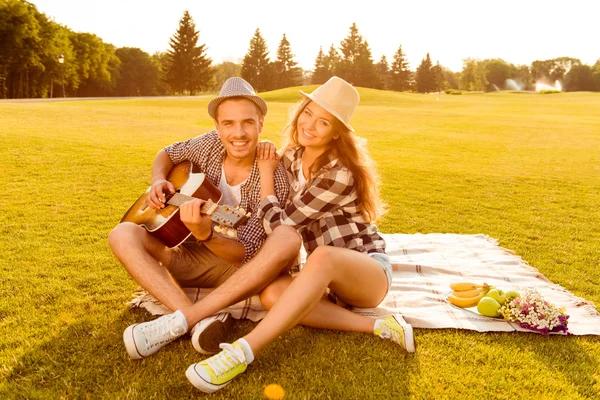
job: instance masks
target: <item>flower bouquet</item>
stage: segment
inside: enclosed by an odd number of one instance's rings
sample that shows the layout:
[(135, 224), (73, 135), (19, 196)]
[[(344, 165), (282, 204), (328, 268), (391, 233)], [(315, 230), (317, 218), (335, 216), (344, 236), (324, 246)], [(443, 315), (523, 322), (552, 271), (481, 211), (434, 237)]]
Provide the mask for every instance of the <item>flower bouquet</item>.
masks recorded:
[(505, 302), (499, 310), (500, 314), (507, 320), (513, 322), (518, 323), (521, 327), (535, 331), (545, 335), (561, 332), (569, 335), (567, 324), (569, 316), (565, 312), (564, 308), (558, 308), (544, 300), (542, 296), (534, 289), (530, 288), (525, 290), (523, 296), (519, 297), (515, 297)]

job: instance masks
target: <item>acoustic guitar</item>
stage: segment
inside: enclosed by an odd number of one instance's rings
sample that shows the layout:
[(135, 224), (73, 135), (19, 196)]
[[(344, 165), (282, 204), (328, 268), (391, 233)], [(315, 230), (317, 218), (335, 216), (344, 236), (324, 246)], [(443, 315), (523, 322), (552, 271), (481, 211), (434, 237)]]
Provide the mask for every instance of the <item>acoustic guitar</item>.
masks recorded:
[(221, 195), (220, 190), (208, 180), (203, 173), (192, 173), (192, 162), (186, 161), (175, 165), (168, 175), (167, 180), (172, 183), (176, 190), (175, 194), (165, 194), (166, 202), (164, 209), (153, 209), (146, 203), (151, 188), (147, 189), (122, 217), (121, 222), (132, 222), (144, 227), (150, 234), (163, 242), (167, 247), (172, 248), (184, 242), (191, 234), (190, 230), (181, 221), (179, 213), (179, 207), (186, 202), (198, 198), (207, 201), (200, 210), (204, 214), (209, 215), (214, 224), (213, 229), (217, 232), (222, 233), (232, 238), (236, 237), (235, 229), (248, 220), (249, 216), (243, 209), (237, 209), (224, 205), (218, 205)]

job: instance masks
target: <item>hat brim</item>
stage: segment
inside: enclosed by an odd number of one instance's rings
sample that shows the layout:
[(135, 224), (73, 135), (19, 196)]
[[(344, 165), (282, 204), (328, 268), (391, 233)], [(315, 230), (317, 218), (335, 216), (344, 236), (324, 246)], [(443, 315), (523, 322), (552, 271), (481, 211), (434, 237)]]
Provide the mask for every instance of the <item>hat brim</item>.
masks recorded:
[(337, 111), (336, 111), (329, 105), (321, 100), (317, 99), (313, 96), (310, 94), (306, 93), (299, 89), (299, 93), (312, 101), (316, 103), (327, 111), (340, 121), (341, 123), (349, 129), (349, 131), (353, 132), (355, 131), (353, 127), (344, 121)]
[(263, 117), (267, 114), (268, 108), (266, 102), (262, 98), (258, 96), (246, 95), (233, 95), (229, 96), (222, 96), (215, 98), (208, 103), (208, 113), (211, 118), (215, 119), (215, 114), (218, 107), (223, 101), (236, 98), (244, 98), (249, 100), (256, 104), (261, 112)]

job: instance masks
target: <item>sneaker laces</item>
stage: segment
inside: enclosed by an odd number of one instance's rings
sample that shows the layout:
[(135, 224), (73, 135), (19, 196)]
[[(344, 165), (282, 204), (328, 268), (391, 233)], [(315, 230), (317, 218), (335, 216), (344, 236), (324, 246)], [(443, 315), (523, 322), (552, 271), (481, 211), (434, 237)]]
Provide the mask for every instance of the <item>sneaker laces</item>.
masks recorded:
[(398, 342), (402, 342), (400, 337), (401, 333), (397, 330), (390, 326), (385, 322), (381, 325), (381, 329), (382, 331), (381, 336), (382, 338), (391, 339)]
[(218, 377), (235, 368), (238, 365), (246, 362), (246, 358), (243, 349), (228, 343), (221, 343), (220, 348), (224, 350), (207, 360), (208, 367), (209, 365)]
[(181, 324), (177, 323), (177, 315), (171, 315), (161, 322), (160, 318), (147, 325), (142, 328), (144, 332), (144, 336), (150, 348), (170, 342), (184, 334)]

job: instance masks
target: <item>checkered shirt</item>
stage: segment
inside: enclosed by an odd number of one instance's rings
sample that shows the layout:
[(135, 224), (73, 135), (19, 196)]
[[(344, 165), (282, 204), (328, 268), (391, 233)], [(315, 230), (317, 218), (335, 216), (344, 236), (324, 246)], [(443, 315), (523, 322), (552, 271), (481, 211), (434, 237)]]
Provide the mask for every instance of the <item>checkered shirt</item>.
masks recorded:
[[(221, 177), (222, 167), (226, 151), (217, 132), (213, 130), (205, 134), (195, 137), (183, 142), (178, 142), (164, 148), (174, 164), (187, 160), (192, 161), (194, 172), (204, 172), (208, 180), (218, 187)], [(242, 264), (251, 259), (267, 238), (261, 219), (258, 215), (258, 206), (260, 199), (260, 174), (255, 160), (250, 175), (241, 188), (241, 198), (240, 207), (251, 213), (251, 218), (237, 230), (238, 240), (244, 245), (245, 255)], [(289, 185), (284, 168), (281, 164), (274, 173), (276, 199), (283, 201), (287, 199), (289, 192)]]
[[(337, 158), (331, 157), (329, 163), (324, 166), (304, 188), (300, 188), (298, 177), (301, 172), (302, 147), (296, 147), (285, 152), (279, 163), (284, 166), (290, 181), (292, 192), (283, 210), (276, 196), (269, 196), (262, 200), (259, 206), (259, 216), (264, 218), (263, 222), (266, 232), (270, 233), (274, 228), (280, 225), (294, 226), (302, 236), (306, 252), (309, 256), (317, 247), (325, 245), (348, 248), (364, 253), (385, 253), (385, 242), (379, 234), (376, 225), (365, 221), (357, 206), (357, 194), (352, 174)], [(299, 199), (294, 195), (301, 191)]]

